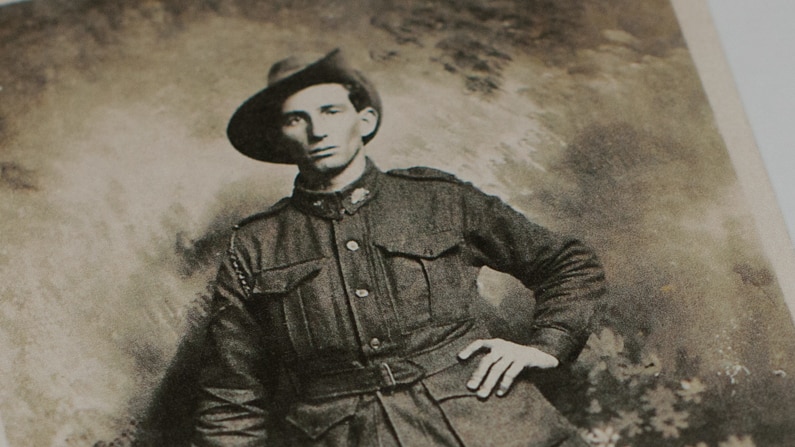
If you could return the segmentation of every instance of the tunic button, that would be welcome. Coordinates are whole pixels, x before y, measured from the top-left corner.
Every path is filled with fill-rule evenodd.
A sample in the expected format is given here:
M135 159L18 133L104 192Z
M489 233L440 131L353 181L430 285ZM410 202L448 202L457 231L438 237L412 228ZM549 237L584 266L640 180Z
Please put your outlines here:
M371 348L376 350L380 348L381 346L381 341L377 338L372 338L369 343L369 344Z
M358 289L354 292L357 297L364 298L368 296L369 296L369 291L366 289Z
M346 244L347 249L348 249L351 251L357 251L360 247L358 242L354 240L349 240Z

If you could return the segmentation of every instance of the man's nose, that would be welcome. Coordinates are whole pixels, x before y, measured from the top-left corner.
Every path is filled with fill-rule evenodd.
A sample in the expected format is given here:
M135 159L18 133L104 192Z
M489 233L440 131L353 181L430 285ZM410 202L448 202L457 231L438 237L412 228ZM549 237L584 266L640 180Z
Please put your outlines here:
M307 127L307 135L309 140L315 142L320 141L328 135L326 128L315 120L312 120Z

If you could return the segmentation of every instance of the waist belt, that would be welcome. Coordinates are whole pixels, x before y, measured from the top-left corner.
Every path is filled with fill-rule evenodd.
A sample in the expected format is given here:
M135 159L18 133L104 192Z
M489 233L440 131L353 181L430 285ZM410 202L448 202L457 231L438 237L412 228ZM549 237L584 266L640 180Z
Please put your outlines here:
M303 397L310 399L316 399L336 397L380 391L389 392L398 387L415 383L425 377L432 375L458 363L457 354L478 337L473 334L458 338L434 349L402 359L387 360L367 367L344 370L331 373L314 374L298 373L293 375L298 393Z

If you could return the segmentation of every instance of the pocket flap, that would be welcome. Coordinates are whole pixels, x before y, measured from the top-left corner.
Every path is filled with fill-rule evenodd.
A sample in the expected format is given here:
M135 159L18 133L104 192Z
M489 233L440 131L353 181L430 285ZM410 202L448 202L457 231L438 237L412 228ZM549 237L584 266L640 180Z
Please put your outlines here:
M259 273L256 277L253 292L261 294L279 294L288 292L305 280L316 275L322 269L322 259L314 259L287 266L264 270Z
M543 396L532 383L526 380L516 380L510 391L503 397L491 396L487 399L478 398L475 392L469 391L465 385L479 362L471 361L454 366L423 380L424 385L431 396L440 406L447 420L466 446L487 446L524 447L529 446L546 447L570 445L563 440L572 439L571 445L581 445L575 441L578 437L576 430Z
M355 413L359 397L353 396L351 397L341 398L315 403L299 403L293 406L288 413L285 418L289 422L302 431L314 441L324 434L332 427Z
M420 234L408 234L404 235L400 238L380 241L376 241L375 244L383 248L389 252L429 259L435 258L453 249L459 245L461 241L460 235L454 231L449 230L436 233Z
M431 396L438 402L457 397L476 397L475 393L467 388L466 384L474 372L478 362L466 362L459 363L423 379L423 383Z

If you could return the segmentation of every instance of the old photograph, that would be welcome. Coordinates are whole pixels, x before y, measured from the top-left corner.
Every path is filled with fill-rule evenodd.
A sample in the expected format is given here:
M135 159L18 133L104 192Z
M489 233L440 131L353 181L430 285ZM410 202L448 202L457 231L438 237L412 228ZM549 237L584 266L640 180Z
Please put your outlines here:
M0 5L0 276L0 446L266 446L783 447L795 445L795 327L755 202L770 199L750 194L703 80L675 10L668 0L292 0L136 0L31 0Z

